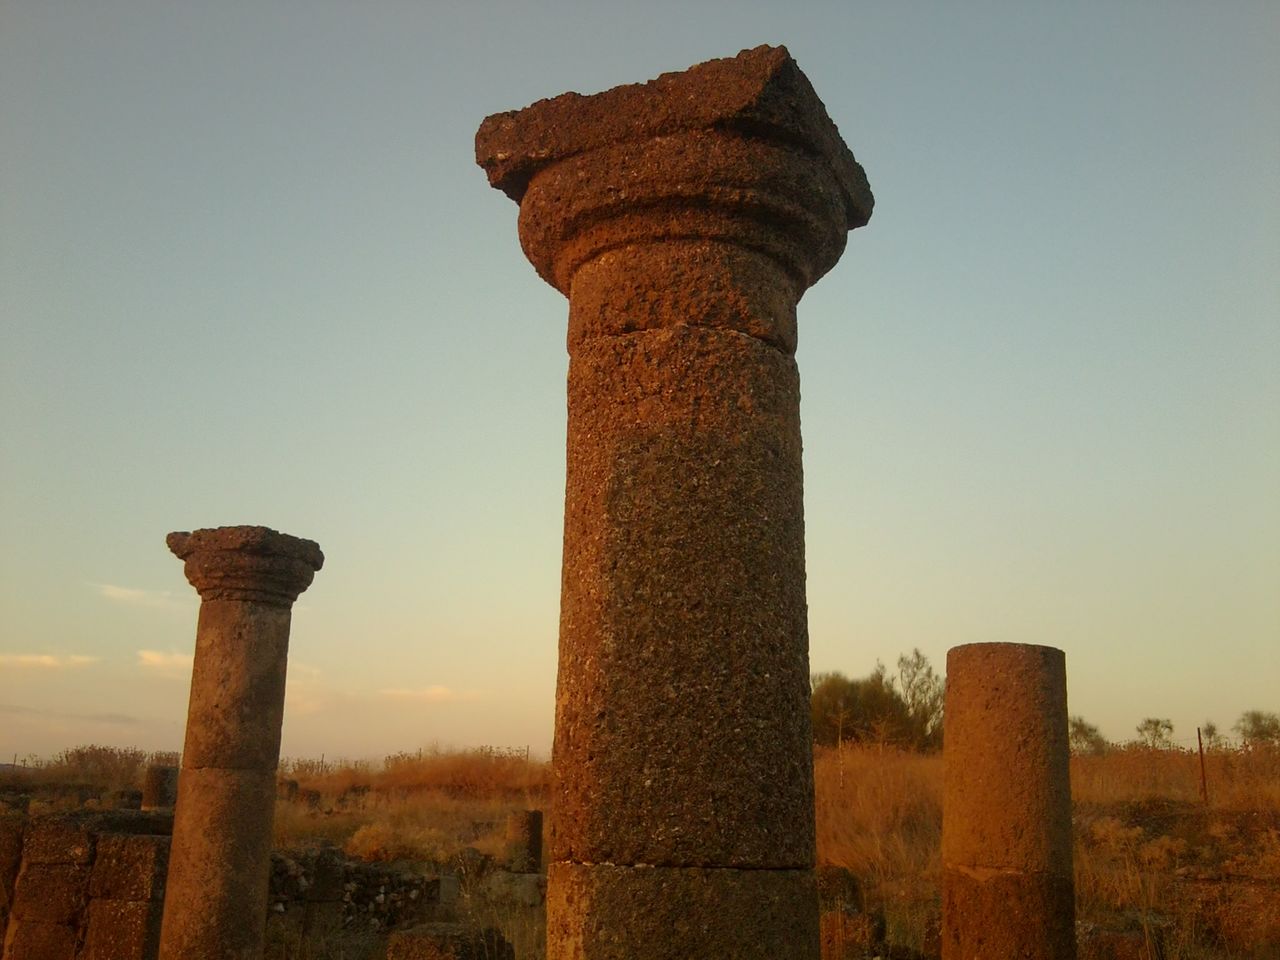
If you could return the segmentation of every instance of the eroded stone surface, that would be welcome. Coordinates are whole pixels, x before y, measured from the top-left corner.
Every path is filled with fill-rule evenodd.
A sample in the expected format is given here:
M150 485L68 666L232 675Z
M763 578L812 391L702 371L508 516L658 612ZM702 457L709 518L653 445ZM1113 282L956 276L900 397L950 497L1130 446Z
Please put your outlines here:
M170 533L165 540L171 551L185 562L185 575L204 600L253 600L289 606L310 584L315 574L323 565L323 553L315 542L291 536L260 526L231 526Z
M737 960L770 960L819 956L819 929L813 873L809 871L639 867L553 863L549 870L547 913L548 955L576 960L687 960L691 958L733 957Z
M648 333L588 340L574 353L570 364L568 467L550 858L557 860L696 866L811 867L814 845L797 372L793 361L764 343L730 331L675 326Z
M154 957L158 948L161 914L161 903L151 901L95 899L89 905L84 945L79 956L84 960L120 960L124 958L143 958Z
M761 47L639 85L624 86L589 97L569 94L486 119L477 136L477 158L494 184L521 203L520 230L522 246L541 276L567 295L576 269L612 248L694 238L723 241L769 254L795 277L801 291L833 266L843 250L848 230L866 223L874 203L864 175L816 95L784 48Z
M951 869L943 873L943 957L959 959L1016 957L1028 960L1077 960L1073 900L1073 880L1069 875L1037 873L1000 874L978 879L967 873Z
M177 767L165 765L151 765L145 770L143 788L139 804L139 809L150 810L172 810L176 802L179 771Z
M170 960L206 960L259 955L266 921L272 821L275 787L273 770L262 771L185 768L181 780L164 906L160 957Z
M485 120L477 137L477 157L493 184L520 203L520 243L539 274L570 297L568 465L551 839L549 957L781 956L816 959L818 914L811 870L814 848L798 381L794 361L797 299L842 255L849 230L866 222L873 204L866 180L811 87L784 49L764 47L591 97L570 94Z
M205 600L200 608L183 759L184 768L211 767L230 769L274 769L278 761L283 718L291 610L272 604L226 600Z
M797 144L837 172L849 207L849 228L867 223L874 202L864 175L809 82L784 47L759 46L733 57L708 61L679 72L666 73L649 82L625 85L588 97L572 92L538 102L525 109L495 114L484 121L476 137L477 162L486 170L491 184L519 202L530 179L538 171L563 159L616 143L641 142L686 131L725 128L737 133Z
M169 534L169 548L185 562L185 575L202 597L197 633L188 718L160 940L161 960L208 960L261 955L266 916L271 839L292 604L324 562L317 544L261 527L226 527Z
M1076 957L1065 659L1061 650L1037 645L991 643L957 647L948 652L944 744L945 766L942 849L943 869L943 958L965 960L977 956L1017 956L1040 960L1072 960Z
M76 927L65 924L31 921L23 922L15 919L9 924L4 947L3 960L71 960L75 960L78 944L78 933Z
M99 837L90 885L90 896L104 899L144 901L163 898L171 838L167 836L153 836L105 835Z
M73 923L88 902L90 869L87 865L66 863L58 864L24 863L16 883L12 915L15 920L31 920L52 923Z

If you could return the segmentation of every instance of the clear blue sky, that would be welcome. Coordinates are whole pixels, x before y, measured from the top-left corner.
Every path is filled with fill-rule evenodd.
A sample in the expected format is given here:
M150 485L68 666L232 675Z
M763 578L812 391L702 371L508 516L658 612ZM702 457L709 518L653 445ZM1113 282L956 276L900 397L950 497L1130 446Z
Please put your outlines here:
M295 610L285 754L372 756L434 743L549 746L552 725L564 471L566 301L537 278L516 243L516 207L474 167L473 134L484 116L566 91L593 92L766 42L787 44L865 168L878 199L874 219L799 306L812 668L861 674L917 645L939 666L949 646L988 639L1052 644L1068 651L1071 708L1122 739L1144 715L1173 718L1179 739L1208 717L1228 728L1244 709L1280 710L1280 97L1280 7L1273 3L755 3L65 2L2 0L0 37L0 759L88 742L179 748L198 601L163 541L169 530L254 522L320 541L328 561Z

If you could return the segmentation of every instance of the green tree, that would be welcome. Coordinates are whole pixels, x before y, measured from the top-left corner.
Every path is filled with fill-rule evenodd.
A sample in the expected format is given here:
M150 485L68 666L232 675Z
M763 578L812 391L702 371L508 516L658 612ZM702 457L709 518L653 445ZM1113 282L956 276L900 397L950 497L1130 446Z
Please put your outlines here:
M1238 733L1247 746L1263 744L1280 745L1280 716L1275 713L1256 710L1251 710L1243 713L1233 729Z
M1153 749L1170 749L1173 745L1172 741L1173 725L1169 719L1148 717L1143 719L1136 728L1140 741L1146 746Z
M1068 729L1070 750L1074 754L1088 754L1099 755L1105 752L1107 745L1107 741L1096 726L1087 722L1081 715L1070 716Z
M858 700L855 682L838 672L813 674L811 681L811 717L814 743L831 746L850 738L849 734L852 728L852 721Z
M902 699L906 707L914 744L917 748L931 750L941 748L945 686L943 679L937 675L925 655L917 648L913 648L912 654L899 656L897 680Z
M1211 720L1206 720L1201 727L1202 742L1205 749L1211 750L1220 749L1225 746L1224 738L1218 729L1216 724Z
M812 678L811 713L814 742L829 746L848 741L891 743L912 747L920 746L907 705L892 680L888 678L884 665L879 663L869 676L853 680L838 672L817 674Z

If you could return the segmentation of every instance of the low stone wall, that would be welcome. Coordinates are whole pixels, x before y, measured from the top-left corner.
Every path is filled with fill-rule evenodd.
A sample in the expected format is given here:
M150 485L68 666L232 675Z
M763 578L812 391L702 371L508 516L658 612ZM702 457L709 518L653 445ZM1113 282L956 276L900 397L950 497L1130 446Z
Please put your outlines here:
M275 929L276 938L298 941L323 938L340 930L384 931L421 923L433 917L440 900L440 879L391 866L347 861L336 849L298 853L272 853L268 926Z
M113 811L37 816L29 818L5 817L0 825L0 888L7 893L3 960L150 960L156 955L172 818L170 814ZM13 850L21 849L15 869Z
M172 812L119 809L36 815L0 811L0 960L156 960L173 821ZM297 945L324 943L345 931L381 933L451 918L448 904L441 904L442 878L390 865L348 861L337 848L271 856L268 938Z

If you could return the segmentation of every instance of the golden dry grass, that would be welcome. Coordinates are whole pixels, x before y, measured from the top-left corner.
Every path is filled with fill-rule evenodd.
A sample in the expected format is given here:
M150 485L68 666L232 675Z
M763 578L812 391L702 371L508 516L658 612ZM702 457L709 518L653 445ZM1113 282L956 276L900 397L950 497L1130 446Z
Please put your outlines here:
M495 857L503 853L505 816L518 809L545 808L550 775L549 765L518 753L486 749L453 752L436 750L390 756L378 767L365 763L324 763L304 760L282 763L282 777L297 780L299 795L294 801L277 801L274 842L280 848L295 848L319 841L340 844L349 855L368 861L410 859L444 862L468 846Z
M1200 799L1199 760L1195 753L1130 747L1071 759L1078 917L1086 924L1137 930L1152 946L1161 941L1164 960L1280 959L1280 749L1214 750L1206 755L1209 804ZM435 751L389 756L383 764L288 761L281 776L298 780L298 798L276 803L276 843L286 849L323 841L339 844L351 855L369 860L411 859L444 862L468 846L497 857L503 851L505 817L516 809L547 809L550 766L519 754L493 750ZM817 748L814 757L818 862L848 868L860 881L866 908L884 911L890 943L920 950L939 915L943 758L872 745L847 744L839 748ZM135 751L77 747L43 768L50 783L101 779L114 785L136 777L147 758Z

